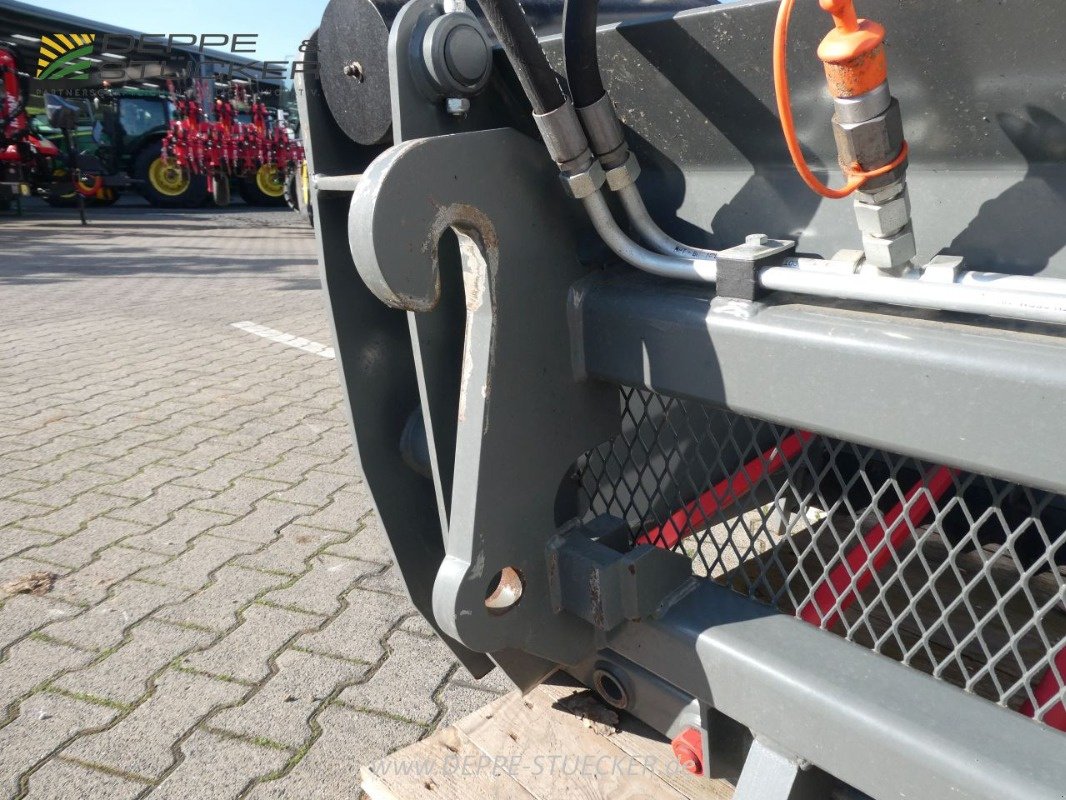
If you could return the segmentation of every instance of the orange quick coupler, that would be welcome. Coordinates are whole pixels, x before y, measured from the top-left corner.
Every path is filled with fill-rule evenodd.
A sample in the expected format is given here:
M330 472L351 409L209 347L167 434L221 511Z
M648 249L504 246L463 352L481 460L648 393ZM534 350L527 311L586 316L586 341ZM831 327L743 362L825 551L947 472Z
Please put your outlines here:
M880 86L887 78L887 68L884 45L885 28L872 20L858 19L852 0L819 0L821 8L833 16L835 27L823 40L818 49L818 56L823 62L831 94L835 97L846 98L863 94Z

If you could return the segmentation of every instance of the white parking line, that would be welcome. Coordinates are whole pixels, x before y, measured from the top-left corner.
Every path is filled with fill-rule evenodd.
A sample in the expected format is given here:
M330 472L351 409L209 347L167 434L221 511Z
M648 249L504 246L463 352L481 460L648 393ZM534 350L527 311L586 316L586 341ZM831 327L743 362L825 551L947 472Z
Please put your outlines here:
M326 358L335 359L334 349L326 345L269 328L250 321L232 322L232 326L258 336Z

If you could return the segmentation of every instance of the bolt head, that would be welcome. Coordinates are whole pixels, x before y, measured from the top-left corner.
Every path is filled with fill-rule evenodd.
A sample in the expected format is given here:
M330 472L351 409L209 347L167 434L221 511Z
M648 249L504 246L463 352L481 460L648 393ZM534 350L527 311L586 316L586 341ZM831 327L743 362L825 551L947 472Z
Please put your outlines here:
M471 104L469 98L459 98L451 97L446 99L445 104L445 109L448 114L455 117L465 117L469 112Z

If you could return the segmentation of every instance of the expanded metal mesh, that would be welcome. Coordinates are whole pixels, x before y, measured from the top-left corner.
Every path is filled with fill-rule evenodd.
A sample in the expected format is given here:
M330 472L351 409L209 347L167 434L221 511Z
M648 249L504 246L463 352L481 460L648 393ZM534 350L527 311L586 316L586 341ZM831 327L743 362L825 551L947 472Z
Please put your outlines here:
M622 391L622 434L584 456L580 468L590 516L611 514L628 520L636 542L671 547L692 557L694 572L968 691L1066 731L1066 500L1061 496L781 426L636 389Z

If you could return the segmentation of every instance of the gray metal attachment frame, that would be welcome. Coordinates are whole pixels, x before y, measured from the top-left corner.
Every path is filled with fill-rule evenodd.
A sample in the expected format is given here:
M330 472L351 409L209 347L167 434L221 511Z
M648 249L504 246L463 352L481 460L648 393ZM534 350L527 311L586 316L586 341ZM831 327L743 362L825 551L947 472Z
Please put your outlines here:
M412 0L391 23L389 47L393 148L360 148L340 131L320 95L297 84L313 173L316 229L340 367L362 467L413 602L475 675L498 665L523 689L560 666L595 688L613 680L608 699L671 737L690 727L702 729L708 771L738 780L741 799L823 798L842 783L873 798L1061 799L1066 776L1062 734L702 578L676 553L631 544L620 521L587 513L580 486L582 454L621 431L619 386L636 387L711 407L1060 494L1066 493L1066 427L1059 419L1066 388L1066 340L1047 328L770 295L755 303L716 297L711 287L669 283L617 266L592 234L579 204L568 199L527 111L501 69L465 118L453 117L420 90L409 55L441 8L428 0ZM795 179L775 127L765 52L749 45L771 30L777 0L752 0L600 30L599 53L631 147L645 166L639 182L651 212L669 232L707 246L734 246L756 229L806 254L827 255L857 243L850 204L821 204ZM1066 172L1054 146L1066 126L1060 93L1033 89L1050 110L1028 109L1028 128L1011 102L1025 76L1062 73L1066 58L1040 31L1019 32L1010 8L994 0L938 3L931 27L902 0L882 9L893 38L893 78L907 121L918 118L939 136L912 137L911 189L922 246L959 252L972 265L1019 273L1066 274L1062 229L1046 222L1066 206ZM425 423L430 479L405 464L399 444L407 423L419 411ZM728 471L743 466L742 453L707 453L709 436L685 443L694 459L718 458ZM813 45L825 27L797 14L795 46ZM833 163L828 108L821 135L809 145L823 163ZM946 62L938 43L948 32L975 40ZM796 93L816 96L821 75L797 79ZM1061 10L1050 0L1038 0L1034 11L1056 19ZM755 493L736 509L749 512L767 501ZM744 445L769 446L764 428ZM949 84L961 93L954 104L942 103Z

